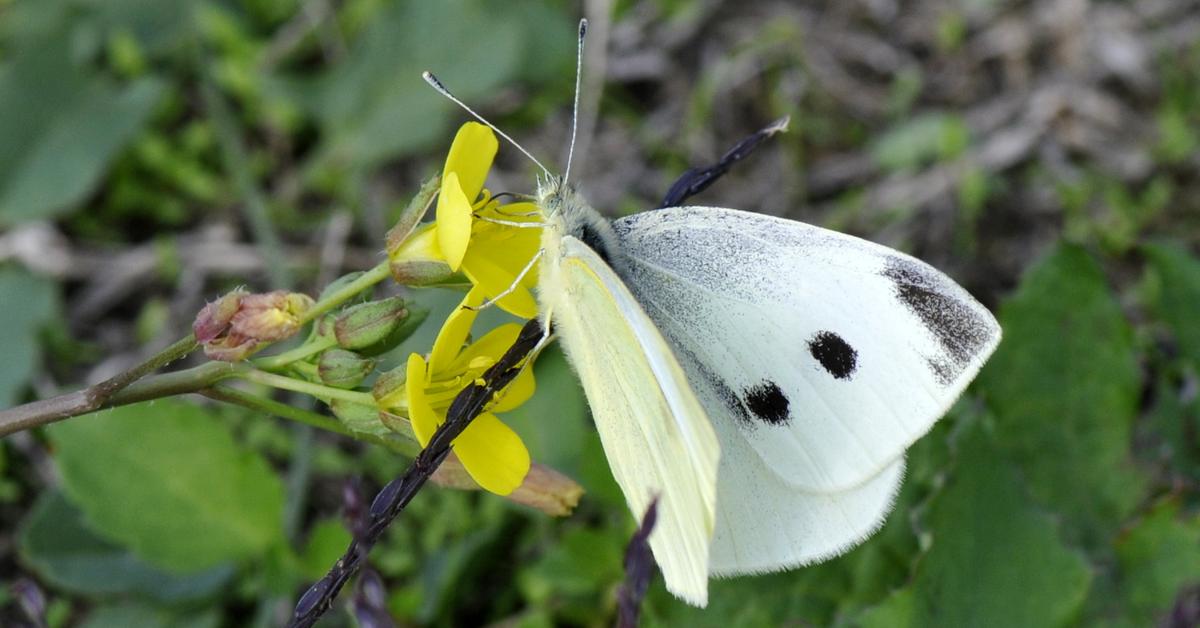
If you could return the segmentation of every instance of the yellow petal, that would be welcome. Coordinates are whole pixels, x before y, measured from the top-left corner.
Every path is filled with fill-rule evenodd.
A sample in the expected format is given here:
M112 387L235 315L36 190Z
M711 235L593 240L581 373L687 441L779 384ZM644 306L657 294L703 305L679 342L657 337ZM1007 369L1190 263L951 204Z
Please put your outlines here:
M501 391L498 402L490 409L494 412L501 413L515 409L530 399L534 394L536 387L533 368L531 366L526 368L506 387Z
M449 367L449 371L456 372L465 371L474 363L482 358L486 358L485 365L490 366L510 348L515 341L522 326L514 323L508 323L496 327L464 349Z
M469 260L465 260L462 269L469 279L489 298L494 298L511 287L519 271L513 272L499 265L486 256L473 256ZM520 318L531 319L537 315L537 303L529 289L526 282L522 281L521 286L511 293L500 298L497 304L500 308ZM536 268L530 271L529 276L536 276Z
M472 209L467 197L460 185L458 177L453 171L444 177L436 208L436 228L438 244L442 254L452 270L457 271L461 265L471 237Z
M411 354L408 359L405 385L408 398L409 412L410 419L414 433L422 447L426 446L443 419L436 414L428 400L425 393L427 369L424 359L419 354Z
M508 495L520 486L530 468L530 456L519 436L492 413L483 413L473 421L453 443L454 451L471 477L483 488L498 495Z
M483 301L483 292L477 288L472 288L457 308L449 315L438 334L431 351L429 362L429 371L435 374L445 373L462 348L478 313L474 310L468 309L462 306L478 307Z
M443 173L443 180L453 173L457 175L461 188L469 202L473 202L482 190L484 182L498 148L498 142L493 131L486 126L475 122L468 122L461 126L455 137L445 163Z
M426 223L416 230L398 246L393 250L389 252L389 258L393 261L424 260L444 260L443 256L437 242L436 223Z

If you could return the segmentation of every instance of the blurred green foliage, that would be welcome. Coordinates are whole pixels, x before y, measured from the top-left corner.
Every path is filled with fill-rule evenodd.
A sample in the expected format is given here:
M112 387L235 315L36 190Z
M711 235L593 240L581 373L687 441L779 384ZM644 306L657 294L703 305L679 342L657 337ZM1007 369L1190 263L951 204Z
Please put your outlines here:
M969 163L953 191L961 212L951 249L971 255L999 247L1023 274L991 283L1006 338L973 389L909 455L908 479L885 526L861 547L827 563L784 573L714 581L708 610L686 608L655 582L644 608L647 626L816 625L1142 626L1161 621L1200 579L1200 265L1195 201L1185 194L1200 142L1200 48L1157 65L1164 93L1152 106L1154 177L1132 186L1088 162L1067 174L1035 167L1002 176ZM286 238L308 233L341 207L369 224L372 208L388 215L435 165L460 113L421 83L420 70L432 69L470 103L495 106L507 123L532 125L569 105L576 5L548 0L485 1L351 0L331 4L296 0L25 0L0 6L0 230L49 219L77 240L119 249L152 240L162 260L159 280L174 283L183 272L174 238L219 213L253 223L237 212L250 194L262 199L266 226ZM341 553L349 537L337 515L342 478L361 475L377 487L401 472L407 460L381 448L322 438L313 446L277 419L212 406L160 401L66 421L27 441L0 442L0 518L15 550L3 558L9 573L32 574L49 593L49 625L118 626L275 625L299 592ZM537 364L539 394L507 417L539 461L577 479L589 491L574 516L557 521L490 496L436 489L421 492L370 557L387 584L389 610L405 624L610 625L632 520L609 473L577 384L561 353L550 351ZM966 118L946 103L921 104L921 91L935 78L910 67L897 73L881 96L886 125L875 129L818 89L771 105L797 115L789 149L801 166L817 151L848 152L895 178L961 159L979 144ZM0 407L43 394L46 373L69 380L98 339L69 337L64 306L82 289L8 264L0 267ZM747 64L797 45L798 29L779 20L691 86L685 122L701 126L720 112L714 93ZM1003 248L1006 223L1039 219L995 208L1022 187L1048 183L1060 211L1038 236L1040 245ZM854 185L836 191L838 207L826 224L888 226L913 217L909 210L858 220L868 193ZM409 349L426 347L457 295L415 292L432 321L380 362L394 367ZM149 294L128 317L139 345L170 326L162 295ZM936 15L936 48L949 54L965 46L971 27L960 11L943 10ZM634 85L604 104L623 124L641 115ZM701 10L689 2L656 2L673 28ZM681 170L682 148L662 149L660 129L645 142ZM287 488L300 466L314 478L299 497ZM39 475L41 450L51 451L58 483ZM636 3L618 2L615 14L638 24ZM513 112L513 85L533 86ZM333 613L325 625L350 625L349 613ZM18 617L10 594L0 621ZM381 178L395 191L376 199ZM284 514L299 502L299 520Z

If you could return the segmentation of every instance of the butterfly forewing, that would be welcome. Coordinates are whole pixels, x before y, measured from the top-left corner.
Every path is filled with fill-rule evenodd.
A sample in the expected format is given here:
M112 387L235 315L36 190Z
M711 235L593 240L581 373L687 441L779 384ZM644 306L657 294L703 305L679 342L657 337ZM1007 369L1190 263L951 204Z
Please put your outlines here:
M706 604L709 548L714 527L719 446L710 423L666 341L612 270L594 251L574 238L565 237L555 273L561 287L544 304L552 314L553 324L582 383L613 473L633 513L643 513L655 496L659 498L658 523L649 541L669 590L694 604Z

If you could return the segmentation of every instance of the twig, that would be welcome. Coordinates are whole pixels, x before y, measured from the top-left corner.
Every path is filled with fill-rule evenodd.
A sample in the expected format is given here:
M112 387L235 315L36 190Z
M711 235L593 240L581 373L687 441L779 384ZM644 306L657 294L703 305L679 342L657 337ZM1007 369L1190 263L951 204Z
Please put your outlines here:
M197 346L192 334L174 343L140 364L113 377L85 389L0 411L0 438L16 432L44 425L76 415L88 413L104 407L115 395L146 375L192 352Z
M327 574L308 589L298 602L289 626L296 628L312 626L331 606L338 593L360 568L363 561L385 530L415 495L450 452L451 443L483 410L493 397L520 373L522 363L545 334L536 318L525 324L513 345L481 378L483 383L471 383L457 395L449 408L446 421L438 429L427 446L416 457L404 475L385 486L375 498L368 512L368 524L362 538L352 541L343 556L332 566Z

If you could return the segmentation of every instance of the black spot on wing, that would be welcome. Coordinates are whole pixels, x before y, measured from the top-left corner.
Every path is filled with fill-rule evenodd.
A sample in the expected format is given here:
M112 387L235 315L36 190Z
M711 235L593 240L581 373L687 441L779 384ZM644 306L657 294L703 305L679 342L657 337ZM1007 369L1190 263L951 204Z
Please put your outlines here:
M945 352L945 356L926 359L937 380L944 385L952 383L991 339L994 333L987 318L966 302L954 295L946 280L935 274L928 268L911 260L890 257L881 274L893 282L896 297L921 320Z
M837 379L849 379L857 369L857 351L852 347L838 334L828 331L819 331L808 342L808 348L810 353L830 375Z
M748 388L744 392L744 399L747 407L754 416L762 421L772 425L780 425L786 423L790 417L789 410L789 401L777 384L767 379L762 382Z

